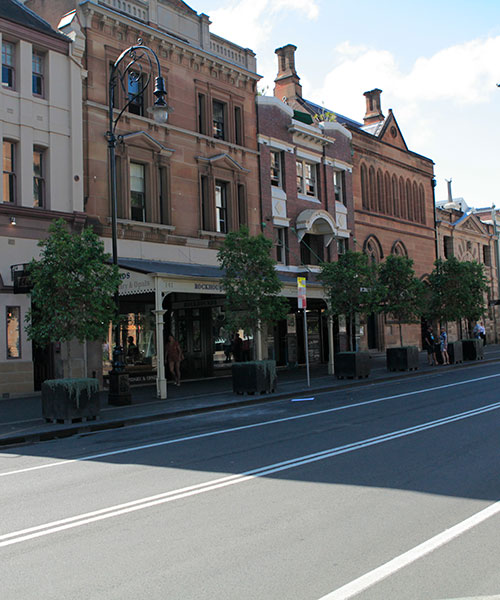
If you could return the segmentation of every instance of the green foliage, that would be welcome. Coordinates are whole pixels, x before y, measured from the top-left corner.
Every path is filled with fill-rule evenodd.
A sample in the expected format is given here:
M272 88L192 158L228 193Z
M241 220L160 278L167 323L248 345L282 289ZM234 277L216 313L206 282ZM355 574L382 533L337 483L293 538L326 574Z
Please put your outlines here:
M424 285L415 275L413 268L413 261L405 256L389 255L385 261L379 267L379 280L383 288L383 313L392 314L399 326L401 347L403 346L402 329L402 323L415 323L419 321L423 311Z
M227 235L222 247L219 251L218 258L221 269L226 270L221 282L226 294L226 307L228 327L233 330L242 329L255 335L259 322L271 324L286 317L288 310L288 303L286 299L278 295L282 287L275 269L275 262L271 257L272 242L261 234L257 236L250 236L248 228L243 227L237 232L231 232Z
M329 263L322 263L320 278L325 288L329 313L335 316L346 315L350 320L352 326L354 323L354 317L357 312L368 314L379 311L380 295L380 287L377 280L377 266L371 263L366 255L360 252L349 251L344 254L340 255L337 262Z
M315 123L328 122L335 122L337 121L337 117L335 113L326 109L323 109L322 111L313 115L313 119Z
M65 229L65 220L59 219L51 224L48 238L40 241L38 245L42 248L40 260L33 259L29 266L29 274L33 287L31 294L32 306L26 317L26 330L30 339L41 345L57 341L68 341L77 338L80 342L105 339L110 321L115 317L115 304L113 296L117 290L120 282L118 268L114 265L107 264L109 257L104 251L104 245L91 228L84 229L81 234L71 234Z
M481 318L485 311L484 295L488 288L483 265L473 261L458 261L454 256L446 260L439 259L435 263L435 267L429 278L428 316L443 322L455 321L465 318L471 323Z

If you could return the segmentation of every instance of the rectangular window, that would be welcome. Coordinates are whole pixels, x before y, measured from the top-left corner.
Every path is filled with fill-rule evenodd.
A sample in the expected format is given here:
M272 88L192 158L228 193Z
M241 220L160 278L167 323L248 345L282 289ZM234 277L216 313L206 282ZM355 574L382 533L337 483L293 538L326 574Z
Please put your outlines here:
M243 136L242 115L242 111L240 107L235 107L234 111L235 125L235 142L238 146L243 144Z
M45 207L45 154L43 150L35 148L33 152L33 207Z
M6 306L6 321L7 343L7 359L16 359L21 357L21 333L20 310L20 306Z
M2 86L13 89L15 85L15 49L14 44L3 41L2 44Z
M43 86L44 78L43 79L44 71L44 57L41 53L34 51L32 57L32 94L39 96L44 96L44 84Z
M483 261L486 267L487 266L491 266L491 251L489 246L485 245L483 247Z
M275 235L275 248L276 252L275 257L277 263L285 265L287 261L286 260L287 234L286 228L281 227L274 229Z
M198 94L198 131L203 134L207 134L207 127L206 106L206 96L203 94Z
M444 252L444 256L445 258L449 258L453 256L453 241L451 237L449 236L444 236L443 239L444 246L443 248Z
M129 112L140 116L144 116L144 100L143 79L141 74L136 72L130 72L128 78L128 100L130 103L128 108Z
M225 140L226 138L225 117L226 105L219 101L213 100L213 137L218 139Z
M316 198L317 196L317 189L316 164L307 162L302 160L297 160L296 164L297 168L297 193Z
M281 188L282 186L282 170L281 161L282 163L281 151L271 150L270 155L271 164L270 167L271 185Z
M336 202L345 204L345 200L343 190L344 186L343 185L343 172L335 170L334 173L334 186L335 198Z
M208 183L208 177L203 175L202 175L200 179L201 205L202 227L203 231L211 231L210 220L209 192Z
M224 182L216 181L215 190L216 225L216 231L222 233L228 233L228 215L227 204L228 184Z
M346 253L347 249L347 239L345 238L337 238L337 245L338 255L341 255Z
M239 183L237 187L238 199L238 217L240 226L247 224L247 218L246 203L245 186Z
M15 161L15 144L11 142L5 141L3 143L3 202L15 203L16 181L15 170L16 166Z
M131 215L131 220L146 222L146 208L145 185L145 166L141 164L130 162L130 193Z

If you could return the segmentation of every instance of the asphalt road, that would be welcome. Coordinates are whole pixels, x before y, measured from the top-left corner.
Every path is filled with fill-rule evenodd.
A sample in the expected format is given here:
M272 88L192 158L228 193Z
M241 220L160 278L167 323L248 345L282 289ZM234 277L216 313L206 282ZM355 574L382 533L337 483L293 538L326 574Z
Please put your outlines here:
M0 453L0 596L2 600L86 599L253 600L438 599L490 596L500 593L499 545L500 517L500 364L479 364L465 369L437 370L431 375L370 386L283 401L20 447Z

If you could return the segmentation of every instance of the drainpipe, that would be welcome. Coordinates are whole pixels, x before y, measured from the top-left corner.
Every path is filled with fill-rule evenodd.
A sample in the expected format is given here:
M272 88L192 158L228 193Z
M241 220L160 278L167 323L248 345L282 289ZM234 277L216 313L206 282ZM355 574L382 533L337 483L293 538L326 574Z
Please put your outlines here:
M435 239L435 259L436 261L439 257L438 233L437 228L436 207L435 200L435 194L436 180L434 175L431 180L432 193L433 207L434 225Z

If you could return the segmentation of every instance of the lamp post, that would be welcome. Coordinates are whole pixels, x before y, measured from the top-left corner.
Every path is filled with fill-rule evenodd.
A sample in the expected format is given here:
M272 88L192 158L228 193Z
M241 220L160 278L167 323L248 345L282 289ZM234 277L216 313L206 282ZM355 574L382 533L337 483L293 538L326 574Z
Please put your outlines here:
M116 127L121 117L133 102L142 95L149 85L151 80L155 61L157 73L154 92L155 100L153 106L149 110L156 122L163 123L167 121L170 110L165 99L166 93L164 80L161 74L161 67L158 57L154 51L143 43L139 37L137 44L125 49L112 66L109 80L108 107L108 130L106 134L108 145L110 176L112 240L112 263L118 267L117 233L117 188L116 165L116 145L120 138L116 133ZM119 294L118 289L115 294L115 300L117 319L114 330L113 368L109 375L109 390L108 403L118 405L131 404L131 396L128 375L125 371L124 354L120 339L119 304ZM118 83L126 94L128 99L123 108L117 110L117 116L115 116L115 94ZM129 81L139 84L133 95L129 94ZM144 62L147 69L145 73L143 67ZM119 69L123 63L123 70ZM148 75L143 78L143 74Z

